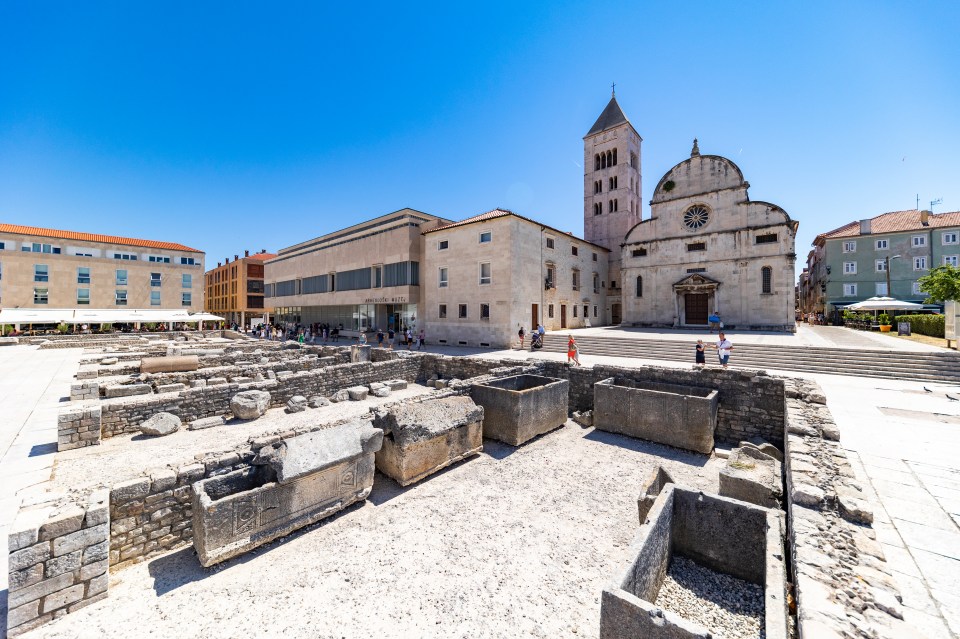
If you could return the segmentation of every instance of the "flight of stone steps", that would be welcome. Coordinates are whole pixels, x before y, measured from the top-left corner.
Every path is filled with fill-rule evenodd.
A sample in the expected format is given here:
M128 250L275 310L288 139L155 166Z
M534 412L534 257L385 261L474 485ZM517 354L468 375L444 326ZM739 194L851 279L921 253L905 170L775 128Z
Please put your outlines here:
M946 351L942 353L919 353L879 350L859 350L835 348L740 344L735 342L730 364L736 368L752 368L895 379L960 385L960 354ZM684 341L598 336L576 336L581 355L589 355L686 362L693 364L696 338ZM565 333L545 334L543 351L566 353L567 337ZM707 365L715 365L718 361L714 350L707 348Z

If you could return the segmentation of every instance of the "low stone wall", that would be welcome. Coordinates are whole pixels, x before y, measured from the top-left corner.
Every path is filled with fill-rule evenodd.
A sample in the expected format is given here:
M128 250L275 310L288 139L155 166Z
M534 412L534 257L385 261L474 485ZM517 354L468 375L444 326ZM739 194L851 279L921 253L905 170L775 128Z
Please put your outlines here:
M159 412L170 412L186 422L230 413L230 399L240 390L264 390L271 393L271 406L282 406L294 395L309 397L316 395L328 396L341 389L389 379L402 379L409 382L415 381L420 371L420 364L417 358L400 358L387 361L339 365L291 374L281 379L258 381L240 384L232 383L187 389L183 391L102 402L102 437L106 438L137 431L142 422Z
M789 549L793 566L799 639L817 639L823 637L904 637L917 635L902 620L901 598L872 525L872 506L858 484L839 440L839 432L825 403L824 396L817 383L791 378L786 383L787 436L784 463L786 477Z
M16 636L58 617L106 597L108 587L109 539L110 519L108 490L98 490L91 494L84 505L38 506L21 510L9 531L9 580L7 630L9 636Z
M715 439L734 444L757 437L782 448L785 416L784 379L758 371L725 370L717 368L691 370L651 366L629 368L600 365L589 367L570 367L560 362L546 361L542 365L543 375L570 380L569 408L572 412L593 409L593 384L607 378L616 377L628 380L686 385L720 391Z
M74 449L99 444L101 440L101 431L102 411L100 405L92 404L93 405L72 406L62 409L58 417L57 427L58 431L58 451Z

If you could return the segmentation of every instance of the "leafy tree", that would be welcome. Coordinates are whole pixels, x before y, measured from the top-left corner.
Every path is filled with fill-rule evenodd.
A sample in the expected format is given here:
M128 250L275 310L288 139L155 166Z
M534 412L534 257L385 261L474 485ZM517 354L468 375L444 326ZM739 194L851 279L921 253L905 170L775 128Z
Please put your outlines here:
M928 295L926 303L934 303L949 300L960 300L960 268L949 265L945 265L933 268L927 276L921 277L918 281L920 291Z

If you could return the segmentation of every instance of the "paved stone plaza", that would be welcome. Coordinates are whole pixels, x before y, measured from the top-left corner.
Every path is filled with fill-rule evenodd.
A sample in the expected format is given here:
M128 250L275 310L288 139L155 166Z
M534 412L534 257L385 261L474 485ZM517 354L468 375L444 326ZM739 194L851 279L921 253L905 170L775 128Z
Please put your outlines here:
M480 456L455 465L407 489L378 475L370 499L308 529L210 569L201 568L190 546L111 572L110 597L38 628L26 636L135 636L148 625L158 637L188 632L216 636L246 632L300 636L598 636L600 592L625 560L636 525L638 488L657 465L663 465L677 483L715 493L722 461L570 423L517 449L488 439ZM931 639L960 636L960 464L951 453L960 448L960 401L960 388L927 383L781 372L818 381L823 390L857 477L876 501L874 529L903 597L903 619ZM21 503L44 490L69 491L73 485L121 481L128 466L153 467L191 462L194 451L229 451L235 444L272 428L294 429L359 414L380 401L376 397L295 413L272 407L263 418L221 430L182 430L163 438L140 440L117 436L104 439L100 446L56 453L57 414L81 359L82 350L11 346L0 349L0 388L11 418L2 425L0 520L4 536ZM735 339L840 346L880 337L829 327L804 327L796 336L754 335ZM689 370L689 364L582 355L583 365L660 366ZM487 350L476 355L492 359L564 360L563 354ZM690 339L690 333L621 331L637 339ZM429 389L413 384L391 399L415 398ZM466 349L443 348L447 354L466 354ZM6 588L7 571L0 571L1 588ZM5 617L6 590L0 598ZM919 345L896 341L911 350Z

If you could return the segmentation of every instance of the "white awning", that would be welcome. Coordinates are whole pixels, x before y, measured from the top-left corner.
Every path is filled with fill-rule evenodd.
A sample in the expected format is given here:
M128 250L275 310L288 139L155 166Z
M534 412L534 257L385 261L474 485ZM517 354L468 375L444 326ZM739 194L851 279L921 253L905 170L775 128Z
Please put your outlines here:
M158 309L41 309L5 308L0 311L0 324L92 324L115 323L160 323L185 322L190 323L216 321L223 321L224 318L204 312L191 313L185 310L168 309L164 310Z
M924 305L899 300L889 297L874 297L863 301L845 306L846 310L866 310L870 311L875 310L879 311L896 310L924 310Z

